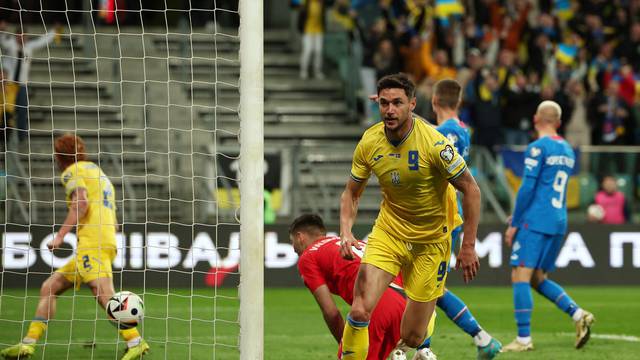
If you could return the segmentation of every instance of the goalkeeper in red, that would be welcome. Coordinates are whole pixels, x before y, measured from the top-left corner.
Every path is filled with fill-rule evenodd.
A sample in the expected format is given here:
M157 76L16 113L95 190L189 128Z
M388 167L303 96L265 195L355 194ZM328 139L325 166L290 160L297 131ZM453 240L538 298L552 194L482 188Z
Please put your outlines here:
M306 214L300 216L294 220L289 229L289 236L296 252L300 257L298 263L298 269L305 285L313 295L321 310L327 326L338 343L341 341L344 327L344 320L332 295L339 295L347 304L351 305L353 300L353 290L360 263L359 251L353 260L345 260L340 253L340 238L326 235L326 230L322 218L316 215ZM385 360L394 349L400 338L400 324L406 303L406 296L401 287L394 282L390 287L386 289L372 315L369 333L369 349L368 360ZM429 348L418 350L417 359L436 359ZM404 351L399 358L395 351L393 359L405 359ZM427 331L432 334L433 329ZM434 322L429 323L433 326Z
M455 188L463 194L463 208L465 217L463 242L457 258L457 267L463 268L465 282L472 280L478 271L479 263L474 249L480 210L480 192L463 159L448 140L434 128L412 114L416 104L415 86L404 74L388 75L379 80L377 92L379 108L383 121L368 128L354 151L351 174L341 198L340 231L342 256L353 259L354 253L351 247L362 248L352 233L360 197L370 176L374 173L380 184L383 197L380 212L370 235L355 283L353 304L345 325L342 340L344 360L366 359L369 348L368 325L378 301L395 277L402 271L404 286L408 299L401 325L400 336L405 345L412 348L420 347L428 336L426 329L433 316L437 299L443 295L451 249L451 232L463 222L457 211Z
M30 324L26 335L20 343L2 350L0 354L3 358L13 359L18 358L23 359L31 357L35 352L37 342L43 335L47 328L48 320L55 316L57 296L74 287L78 289L83 282L88 285L102 308L114 294L111 265L116 255L116 237L117 225L114 187L108 178L96 164L86 160L85 144L81 138L67 133L55 140L55 155L57 163L62 172L61 181L65 189L68 211L66 218L53 241L48 244L48 248L52 250L60 247L66 234L77 226L77 234L78 242L75 257L52 274L41 286L39 302L33 319ZM149 350L149 345L142 339L137 328L119 331L121 335L127 343L127 349L121 360L138 359Z

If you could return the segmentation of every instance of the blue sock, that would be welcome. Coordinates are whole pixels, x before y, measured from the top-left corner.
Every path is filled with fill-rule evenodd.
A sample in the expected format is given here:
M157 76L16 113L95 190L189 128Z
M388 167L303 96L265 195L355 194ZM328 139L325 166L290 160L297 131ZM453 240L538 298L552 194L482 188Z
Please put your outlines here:
M513 297L514 301L515 317L518 329L518 337L526 337L530 336L530 330L531 314L533 306L533 298L531 292L529 282L515 282L513 285Z
M556 304L559 309L571 316L574 314L579 307L573 300L564 290L561 286L552 280L547 279L541 282L536 290L542 295L552 302Z
M445 290L444 295L437 300L437 306L444 311L449 318L460 328L472 337L478 334L481 330L480 326L469 310L464 302L458 297L450 291Z
M431 336L427 338L426 338L422 344L417 348L418 350L426 348L430 348L431 342Z

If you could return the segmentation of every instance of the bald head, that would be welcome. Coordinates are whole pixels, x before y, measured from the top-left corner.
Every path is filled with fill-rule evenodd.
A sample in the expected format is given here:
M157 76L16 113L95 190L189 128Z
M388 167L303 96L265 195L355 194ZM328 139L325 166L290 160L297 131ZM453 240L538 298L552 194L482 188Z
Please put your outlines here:
M559 125L561 121L562 112L561 108L557 103L553 101L548 100L541 102L537 109L536 116L538 121L550 124Z

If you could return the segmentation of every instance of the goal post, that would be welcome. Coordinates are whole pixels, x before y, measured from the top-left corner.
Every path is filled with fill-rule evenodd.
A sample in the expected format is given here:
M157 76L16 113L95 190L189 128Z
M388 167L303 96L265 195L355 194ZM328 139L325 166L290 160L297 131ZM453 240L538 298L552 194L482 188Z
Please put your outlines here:
M263 94L264 90L263 63L263 0L239 0L240 24L239 34L240 42L240 112L240 247L241 251L240 270L240 360L263 359L264 327L264 227L263 182L264 170L263 111L264 105Z

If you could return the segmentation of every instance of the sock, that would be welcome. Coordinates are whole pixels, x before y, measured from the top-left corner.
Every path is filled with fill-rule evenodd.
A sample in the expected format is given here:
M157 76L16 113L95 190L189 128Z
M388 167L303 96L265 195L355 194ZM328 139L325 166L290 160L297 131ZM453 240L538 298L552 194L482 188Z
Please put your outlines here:
M30 323L27 334L23 340L24 343L34 343L41 338L44 332L46 331L47 327L48 320L44 318L40 317L35 317L33 321Z
M121 330L119 332L123 339L127 342L127 346L130 347L136 346L140 343L141 337L136 327L131 329Z
M572 317L575 323L576 322L580 320L584 314L584 310L583 310L580 308L578 308L574 313L572 316Z
M521 344L525 345L530 343L531 341L531 336L521 337L522 336L517 336L516 340Z
M553 281L548 279L547 279L540 283L536 290L542 295L552 302L555 303L558 308L569 315L569 316L573 316L579 308L577 304L569 296L560 285Z
M431 342L431 335L424 340L424 342L416 349L420 350L426 348L430 348Z
M518 329L518 337L525 338L530 336L530 327L531 315L533 304L533 300L529 283L527 282L513 282L513 297L514 301L515 317Z
M490 334L489 334L485 331L481 329L473 338L474 344L479 347L485 347L489 345L491 341L492 338Z
M451 320L460 328L472 337L476 336L481 330L481 328L478 323L469 310L466 305L461 299L451 292L446 289L444 295L437 300L437 306L442 309Z
M367 357L369 343L368 332L369 321L355 321L348 314L342 339L342 359L365 360Z

